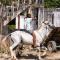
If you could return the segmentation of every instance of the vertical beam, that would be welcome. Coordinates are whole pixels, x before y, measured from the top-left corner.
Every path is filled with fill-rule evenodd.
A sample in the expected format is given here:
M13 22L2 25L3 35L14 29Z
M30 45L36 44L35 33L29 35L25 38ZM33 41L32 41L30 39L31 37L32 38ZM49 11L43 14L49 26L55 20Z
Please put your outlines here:
M35 3L38 4L38 0L36 0Z
M32 0L29 0L29 4L33 3L32 2Z
M44 20L44 0L42 0L43 8L43 22Z
M18 5L17 7L19 7L19 4L20 0L18 0L17 6Z
M20 15L18 15L18 29L20 29Z
M16 16L16 29L18 29L18 16Z
M41 20L41 12L39 7L38 12L38 28L40 28Z
M44 21L44 14L43 16L44 12L43 14L43 8L40 7L38 11L38 28L42 27L41 26L42 21Z
M26 0L24 0L24 5L26 2Z
M1 21L1 35L2 33L2 27L3 29L2 24L2 18Z

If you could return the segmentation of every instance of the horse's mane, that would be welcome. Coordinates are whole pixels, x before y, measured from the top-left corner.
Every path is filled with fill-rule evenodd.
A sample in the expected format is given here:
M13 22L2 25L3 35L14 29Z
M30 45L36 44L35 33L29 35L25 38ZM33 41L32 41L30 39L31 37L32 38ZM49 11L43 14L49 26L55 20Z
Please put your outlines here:
M30 34L31 36L32 34L32 33L25 29L16 29L11 32L18 31L23 31Z
M20 29L20 31L23 31L32 35L32 33L25 29Z

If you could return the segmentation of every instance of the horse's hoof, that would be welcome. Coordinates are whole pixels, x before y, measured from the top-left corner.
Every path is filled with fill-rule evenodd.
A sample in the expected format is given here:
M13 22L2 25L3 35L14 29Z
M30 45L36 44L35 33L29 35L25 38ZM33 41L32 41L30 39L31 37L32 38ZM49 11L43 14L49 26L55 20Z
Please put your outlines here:
M12 57L11 60L19 60L16 58Z
M45 60L43 58L39 58L38 60Z
M46 56L46 52L44 52L41 56L41 57L45 57Z

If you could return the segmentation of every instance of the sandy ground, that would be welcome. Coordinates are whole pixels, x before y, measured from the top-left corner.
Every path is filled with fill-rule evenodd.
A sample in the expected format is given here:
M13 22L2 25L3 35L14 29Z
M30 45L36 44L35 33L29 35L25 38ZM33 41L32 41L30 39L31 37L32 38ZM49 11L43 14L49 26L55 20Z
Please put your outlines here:
M55 53L48 53L46 57L42 58L45 60L60 60L60 51L59 51ZM38 60L37 56L35 56L31 54L31 55L28 56L24 55L26 56L22 56L18 59L21 60ZM11 57L9 55L5 54L2 54L2 56L0 52L0 59L1 60L11 60Z
M52 52L54 53L47 52L47 57L46 55L45 59L50 60L60 60L60 51L56 51L58 52Z
M24 49L22 54L19 58L19 60L38 60L38 58L36 54L37 53L39 53L35 51L37 50L32 50ZM43 57L43 60L60 60L60 50L57 50L57 52L52 52L52 53L47 51L47 53L45 57ZM0 60L11 60L11 58L9 54L4 54L0 53Z

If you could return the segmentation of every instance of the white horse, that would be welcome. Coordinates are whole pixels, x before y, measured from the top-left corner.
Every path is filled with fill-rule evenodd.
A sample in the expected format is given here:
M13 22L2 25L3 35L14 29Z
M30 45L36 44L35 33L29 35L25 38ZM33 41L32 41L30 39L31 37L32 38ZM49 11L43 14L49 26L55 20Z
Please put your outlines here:
M45 38L45 37L49 37L48 36L52 30L49 26L48 23L44 23L46 22L42 23L42 27L41 25L40 29L33 31L32 35L25 31L23 31L17 30L13 32L6 36L9 37L7 36L11 35L11 39L12 39L14 43L13 43L11 47L10 45L10 48L11 56L15 58L17 60L16 56L13 50L17 45L21 43L22 40L22 43L26 44L35 45L33 46L38 47L39 52L40 50L40 46L43 41ZM40 53L37 55L39 56L39 60L41 59ZM3 41L5 40L7 39L3 39Z

